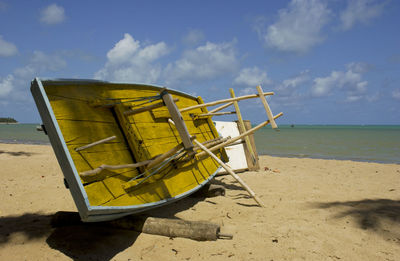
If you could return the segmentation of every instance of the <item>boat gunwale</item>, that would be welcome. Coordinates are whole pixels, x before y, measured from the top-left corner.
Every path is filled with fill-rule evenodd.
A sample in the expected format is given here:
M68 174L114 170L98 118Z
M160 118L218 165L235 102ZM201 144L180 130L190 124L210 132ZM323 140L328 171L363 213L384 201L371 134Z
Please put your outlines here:
M178 90L159 85L144 83L122 82L116 82L99 80L91 79L81 79L65 78L67 79L61 78L57 78L53 79L49 78L35 78L38 79L42 82L46 82L46 84L50 83L50 86L56 86L66 84L71 84L71 83L79 85L96 84L102 84L106 85L108 84L125 86L148 87L160 90L166 87L168 91L173 93L174 94L178 94L192 99L196 99L198 98L188 93Z

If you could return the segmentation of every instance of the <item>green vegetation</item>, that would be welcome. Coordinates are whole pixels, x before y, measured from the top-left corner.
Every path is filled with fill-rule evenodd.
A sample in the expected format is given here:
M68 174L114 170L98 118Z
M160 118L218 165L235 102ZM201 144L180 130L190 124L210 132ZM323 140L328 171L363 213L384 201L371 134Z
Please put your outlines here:
M19 123L13 118L9 118L11 117L5 118L0 117L0 123Z

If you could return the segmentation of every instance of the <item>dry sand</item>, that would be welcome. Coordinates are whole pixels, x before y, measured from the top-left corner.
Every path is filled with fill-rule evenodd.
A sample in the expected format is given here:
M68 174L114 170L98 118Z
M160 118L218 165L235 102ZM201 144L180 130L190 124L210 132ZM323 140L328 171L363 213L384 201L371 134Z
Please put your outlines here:
M151 213L155 215L180 218L188 220L204 220L224 224L224 229L234 234L233 240L222 240L207 242L199 242L188 239L171 238L115 229L81 226L52 229L48 222L56 211L76 211L75 206L68 190L64 187L62 174L51 147L42 145L28 145L0 144L0 260L282 260L400 260L400 165L312 159L283 158L260 156L262 171L239 174L264 202L267 208L259 208L255 204L230 176L217 177L216 182L226 184L226 195L203 200L188 198Z

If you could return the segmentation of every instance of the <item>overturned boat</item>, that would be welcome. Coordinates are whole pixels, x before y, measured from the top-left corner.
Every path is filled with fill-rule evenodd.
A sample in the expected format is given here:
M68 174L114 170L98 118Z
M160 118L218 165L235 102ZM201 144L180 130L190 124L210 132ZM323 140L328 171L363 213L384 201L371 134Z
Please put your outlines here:
M206 107L224 103L231 104L238 101L240 97L205 104L201 98L161 87L141 84L126 84L89 80L45 80L37 78L31 82L31 91L43 122L43 128L48 135L65 178L82 220L88 222L109 220L140 212L176 201L198 190L215 176L221 166L220 161L228 161L224 147L246 136L247 132L242 137L224 138L219 136L211 119L212 116L219 115L216 110L209 112ZM279 114L249 131L261 128L282 114ZM264 96L272 93L261 93L260 97L265 100ZM215 157L211 157L205 150L213 152Z

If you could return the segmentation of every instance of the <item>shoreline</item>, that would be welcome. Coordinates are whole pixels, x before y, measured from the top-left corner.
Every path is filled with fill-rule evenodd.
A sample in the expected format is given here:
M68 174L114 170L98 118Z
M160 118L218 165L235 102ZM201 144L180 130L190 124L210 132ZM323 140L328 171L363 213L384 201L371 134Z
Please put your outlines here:
M364 163L369 163L388 164L393 164L400 165L400 162L387 162L368 160L357 159L345 158L338 158L320 157L314 156L316 157L309 156L305 157L288 155L284 155L268 154L259 154L259 156L265 156L281 158L285 158L306 159L310 159L325 160L348 161Z
M287 158L292 159L290 158L299 159L314 159L327 160L348 161L366 163L390 164L393 164L400 165L400 162L387 162L368 160L359 159L345 158L334 158L326 157L320 156L322 157L314 156L316 157L311 156L301 157L303 156L289 155L265 154L259 154L259 157L266 156L270 157L283 158ZM50 140L49 142L40 142L34 141L27 143L28 142L16 141L11 141L9 142L0 140L0 144L19 145L28 145L51 146Z

